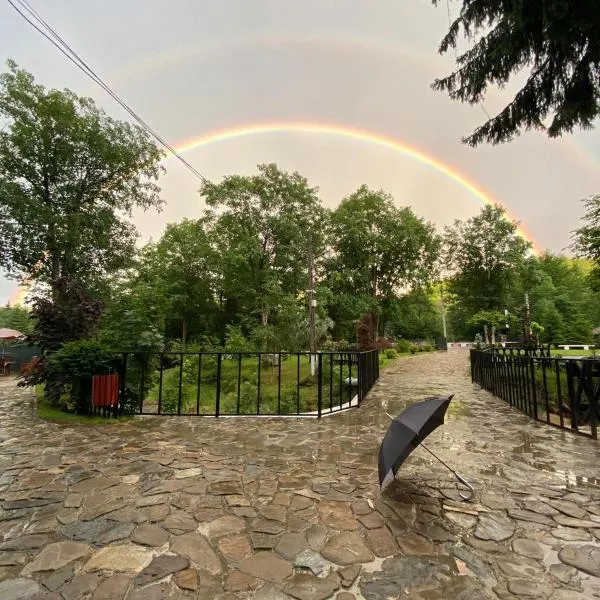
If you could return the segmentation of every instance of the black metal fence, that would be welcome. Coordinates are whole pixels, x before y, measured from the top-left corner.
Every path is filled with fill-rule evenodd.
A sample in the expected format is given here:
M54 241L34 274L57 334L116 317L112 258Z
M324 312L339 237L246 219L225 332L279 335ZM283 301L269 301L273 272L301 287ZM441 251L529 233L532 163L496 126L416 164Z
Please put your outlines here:
M500 349L484 350L474 350L470 351L471 367L471 376L473 381L531 417L545 423L574 431L597 439L600 414L600 359L594 357L586 358L560 358L542 354L504 351Z
M119 411L147 415L196 416L307 416L318 417L358 406L380 376L378 350L361 352L356 351L307 353L252 353L248 352L226 353L222 352L139 354L123 353L119 376Z

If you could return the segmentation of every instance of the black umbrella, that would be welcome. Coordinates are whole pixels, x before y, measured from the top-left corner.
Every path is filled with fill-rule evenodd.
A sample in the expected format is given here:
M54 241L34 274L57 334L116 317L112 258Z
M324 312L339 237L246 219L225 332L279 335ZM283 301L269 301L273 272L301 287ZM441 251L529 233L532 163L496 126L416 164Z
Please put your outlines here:
M449 470L451 471L459 482L468 488L469 493L465 494L459 490L459 495L465 500L470 500L474 493L473 487L422 443L422 440L438 427L444 423L444 417L453 395L448 396L428 398L410 406L401 413L398 417L394 418L389 415L392 421L380 447L378 464L380 485L382 490L393 481L400 466L416 447L420 445Z

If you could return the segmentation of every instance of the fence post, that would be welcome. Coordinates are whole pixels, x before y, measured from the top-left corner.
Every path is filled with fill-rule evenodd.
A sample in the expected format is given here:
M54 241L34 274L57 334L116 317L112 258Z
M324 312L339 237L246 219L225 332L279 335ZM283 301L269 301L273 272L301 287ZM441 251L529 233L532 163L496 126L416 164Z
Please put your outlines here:
M475 355L474 350L470 349L470 363L471 379L472 383L475 383L475 378L474 374L475 368Z
M141 354L140 363L141 363L140 386L140 402L139 413L142 414L143 412L144 395L145 383L145 376L146 358L146 354Z
M318 379L317 383L318 387L318 418L321 419L322 413L322 369L323 363L322 358L322 354L320 351L318 354Z
M534 357L530 357L531 369L531 376L533 411L533 415L536 420L538 420L537 392L537 387L535 373L535 361Z
M222 354L218 352L217 359L217 370L216 393L215 417L219 417L220 411L220 406L221 384L221 376L222 358Z
M357 366L358 392L358 406L360 406L362 400L363 394L363 389L362 389L364 377L363 378L364 359L364 355L360 351L357 355L357 360L358 368Z
M159 372L159 382L158 403L158 413L160 416L162 409L162 404L163 382L164 360L164 355L161 353L159 358L160 362L159 367L160 371Z
M571 416L571 430L578 431L578 416L577 396L574 381L575 377L581 374L578 366L575 361L566 361L567 385L568 389L569 405Z

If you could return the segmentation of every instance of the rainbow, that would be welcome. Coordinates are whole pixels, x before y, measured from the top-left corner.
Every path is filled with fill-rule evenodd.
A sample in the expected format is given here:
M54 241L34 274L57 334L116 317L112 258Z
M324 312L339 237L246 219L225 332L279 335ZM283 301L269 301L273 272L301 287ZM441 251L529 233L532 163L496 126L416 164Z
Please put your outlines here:
M112 73L114 80L125 81L134 78L142 78L162 68L171 68L191 59L204 60L212 59L217 55L249 47L262 47L269 49L287 46L292 46L322 48L323 52L331 49L348 53L377 54L379 58L397 61L406 61L435 71L444 70L448 61L435 52L421 56L397 43L366 36L346 35L337 33L317 34L309 34L263 35L242 35L231 38L210 38L203 40L202 45L193 44L183 45L173 48L164 48L157 54L136 62L126 64ZM581 143L577 144L576 137L571 136L560 139L565 146L564 150L569 150L576 155L582 165L595 174L600 164L598 157ZM489 98L499 100L499 91L493 88L488 90Z
M29 292L29 288L27 285L23 285L16 288L13 292L9 300L10 306L24 306Z
M176 144L175 149L180 153L185 153L212 144L257 135L291 133L303 133L341 137L371 144L399 153L433 169L447 177L484 204L496 204L504 206L508 219L519 221L499 200L494 198L474 181L449 164L445 163L424 151L413 146L388 136L371 131L342 125L299 121L297 122L252 124L235 126L206 133L196 138ZM533 252L537 255L540 251L532 236L523 226L519 225L517 233L526 240L531 243ZM171 156L164 160L170 160Z
M336 136L376 145L408 157L439 172L461 187L484 204L499 204L507 210L507 217L512 220L519 221L500 201L494 198L474 181L468 178L454 167L413 146L390 137L372 131L341 125L299 121L282 123L269 123L235 126L206 133L196 138L175 145L175 149L182 154L212 144L257 135L295 133ZM541 253L530 233L520 224L516 233L532 244L532 251L536 254ZM27 288L17 288L11 299L11 304L23 304L28 292ZM172 159L174 155L170 155L164 161Z

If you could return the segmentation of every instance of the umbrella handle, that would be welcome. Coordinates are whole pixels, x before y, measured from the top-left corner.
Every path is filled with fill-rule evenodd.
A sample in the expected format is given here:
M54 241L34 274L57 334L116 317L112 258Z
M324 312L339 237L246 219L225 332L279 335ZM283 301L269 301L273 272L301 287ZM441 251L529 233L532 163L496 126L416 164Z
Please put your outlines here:
M460 496L463 500L468 501L472 499L475 492L473 486L460 475L455 472L454 474L457 480L457 485L456 483L457 490ZM469 492L464 494L459 488L458 483L459 482L468 488Z

